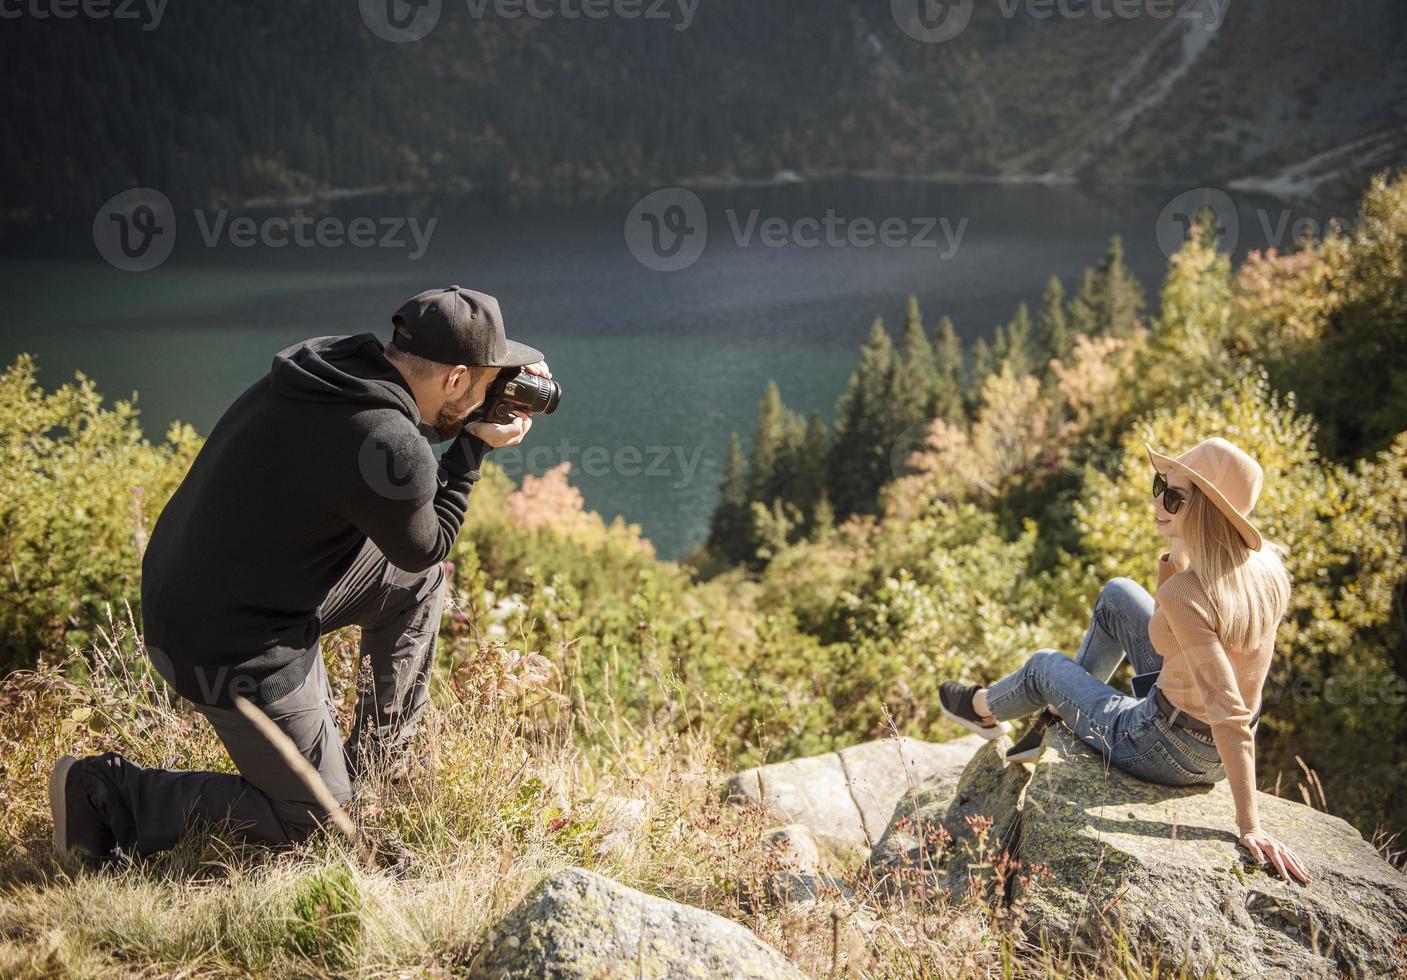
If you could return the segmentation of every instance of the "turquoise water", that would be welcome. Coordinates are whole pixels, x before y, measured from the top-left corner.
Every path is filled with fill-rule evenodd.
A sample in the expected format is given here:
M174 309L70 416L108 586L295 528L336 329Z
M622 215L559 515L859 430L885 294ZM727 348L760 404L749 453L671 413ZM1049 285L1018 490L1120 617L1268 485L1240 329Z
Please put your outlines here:
M501 457L512 473L537 472L566 457L589 508L638 523L663 557L681 558L702 541L731 432L748 435L766 380L777 379L787 405L805 413L817 407L829 418L875 315L897 328L909 294L918 295L929 325L946 312L966 339L988 334L1024 300L1034 306L1051 273L1073 288L1081 268L1100 259L1110 234L1123 234L1130 263L1153 299L1165 262L1155 237L1159 213L1175 190L1093 191L1076 188L847 182L701 192L709 238L698 260L680 272L654 272L631 256L623 228L636 196L518 207L478 205L460 196L345 201L315 213L336 219L406 217L436 222L422 257L407 247L239 247L227 239L206 246L193 215L178 212L175 254L153 271L134 273L113 269L95 252L90 221L61 222L38 233L7 233L0 259L0 357L7 363L23 350L38 355L43 381L55 384L82 370L111 398L138 396L145 428L156 437L176 418L207 432L233 398L266 369L273 352L308 336L367 331L387 336L389 315L404 299L424 288L458 282L499 296L510 335L543 349L565 393L558 412L538 420L519 458ZM855 230L854 218L901 219L902 245L864 244L864 233L809 247L789 239L800 218L824 219L829 212ZM1241 199L1240 251L1260 246L1254 210L1281 206ZM744 245L734 231L753 219L789 230L775 248L757 233ZM963 235L955 249L940 226L923 232L935 217Z

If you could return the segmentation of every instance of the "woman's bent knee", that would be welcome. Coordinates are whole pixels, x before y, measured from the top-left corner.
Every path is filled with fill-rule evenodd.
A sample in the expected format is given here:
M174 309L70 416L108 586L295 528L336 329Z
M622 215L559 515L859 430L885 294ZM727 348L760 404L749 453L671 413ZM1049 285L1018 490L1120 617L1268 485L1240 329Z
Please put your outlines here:
M1111 579L1104 585L1100 595L1100 599L1115 598L1137 594L1143 591L1142 586L1130 578L1121 576Z
M1063 653L1053 649L1045 648L1035 651L1030 657L1026 665L1027 679L1027 691L1033 695L1044 695L1048 689L1046 681L1053 673L1062 669L1063 663L1074 663Z

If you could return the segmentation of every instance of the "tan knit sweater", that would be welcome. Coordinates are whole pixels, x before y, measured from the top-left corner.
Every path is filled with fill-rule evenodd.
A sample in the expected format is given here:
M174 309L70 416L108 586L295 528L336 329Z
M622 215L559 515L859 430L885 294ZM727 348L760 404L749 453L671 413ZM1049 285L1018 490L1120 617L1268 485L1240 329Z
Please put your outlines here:
M1154 612L1148 629L1151 642L1164 661L1156 684L1175 707L1208 724L1226 772L1235 803L1237 827L1242 834L1259 829L1255 781L1255 745L1250 723L1259 705L1273 653L1274 631L1251 649L1227 649L1217 633L1217 616L1194 571L1174 565L1165 551L1159 558Z

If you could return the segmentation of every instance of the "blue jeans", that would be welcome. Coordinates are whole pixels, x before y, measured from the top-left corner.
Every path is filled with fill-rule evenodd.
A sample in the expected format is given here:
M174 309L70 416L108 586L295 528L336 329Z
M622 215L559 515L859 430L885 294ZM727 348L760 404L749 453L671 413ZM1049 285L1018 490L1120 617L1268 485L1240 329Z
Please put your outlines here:
M1099 751L1113 766L1147 781L1167 785L1212 784L1226 775L1213 739L1170 724L1158 707L1153 693L1140 699L1113 688L1108 682L1126 653L1136 674L1159 670L1163 661L1150 642L1148 628L1155 604L1152 595L1128 578L1116 578L1105 584L1094 607L1091 624L1074 659L1050 648L1035 652L1021 668L989 686L986 696L990 713L1001 721L1034 713L1049 705L1082 741Z

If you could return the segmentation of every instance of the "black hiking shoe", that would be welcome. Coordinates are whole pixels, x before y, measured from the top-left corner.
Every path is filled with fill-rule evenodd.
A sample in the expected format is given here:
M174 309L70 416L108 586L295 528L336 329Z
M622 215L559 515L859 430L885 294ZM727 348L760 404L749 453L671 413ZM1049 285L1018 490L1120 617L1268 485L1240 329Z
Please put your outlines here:
M1010 731L1010 725L1004 721L999 721L995 724L984 724L974 710L972 704L975 693L981 689L981 685L965 685L949 680L941 683L939 693L941 709L944 715L971 731L988 740L994 739Z
M1007 752L1005 758L1008 763L1034 763L1040 755L1044 737L1050 726L1060 719L1047 707L1041 711L1029 729Z
M92 770L88 760L65 754L55 765L49 781L49 798L54 825L53 844L57 853L74 853L87 858L103 860L116 856L116 841L105 813L113 792L106 782Z

